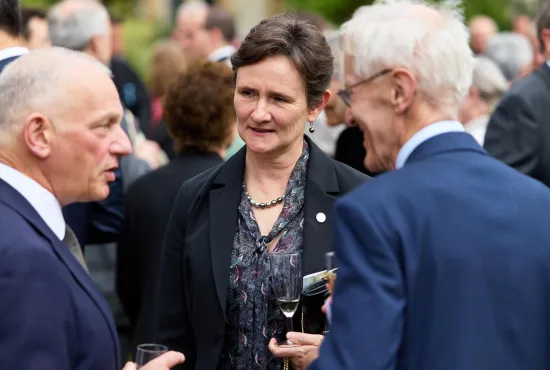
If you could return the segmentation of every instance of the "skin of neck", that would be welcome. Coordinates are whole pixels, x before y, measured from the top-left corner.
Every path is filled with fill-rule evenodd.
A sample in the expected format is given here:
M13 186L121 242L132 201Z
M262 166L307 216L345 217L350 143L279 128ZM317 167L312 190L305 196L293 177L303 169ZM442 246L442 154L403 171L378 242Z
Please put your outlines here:
M257 153L247 150L246 156L245 173L245 181L248 188L258 189L266 195L275 198L284 193L292 171L301 155L303 147L303 141L301 138L284 150L277 153Z
M397 132L396 148L393 151L391 158L385 163L386 170L391 170L395 169L396 160L399 152L404 145L408 141L418 132L429 125L439 121L456 120L456 118L449 114L437 110L425 103L419 103L410 107L403 119L403 123L399 127L403 128Z
M24 45L23 44L23 43L19 38L11 36L4 32L0 32L0 50L5 49L12 47L16 47Z

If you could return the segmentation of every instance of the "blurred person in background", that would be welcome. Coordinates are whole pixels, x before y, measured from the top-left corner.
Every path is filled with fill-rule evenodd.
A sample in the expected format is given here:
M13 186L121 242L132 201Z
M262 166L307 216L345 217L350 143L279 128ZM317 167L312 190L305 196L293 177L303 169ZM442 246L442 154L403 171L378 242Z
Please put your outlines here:
M51 43L49 38L47 18L46 12L39 9L27 8L22 8L22 22L23 30L22 35L25 42L25 46L30 50L51 47Z
M247 145L224 163L185 182L178 194L169 220L163 247L157 298L156 339L170 348L183 350L187 359L183 368L202 370L233 369L283 369L284 361L269 352L268 343L271 338L285 339L285 319L269 289L259 289L278 283L270 281L270 255L280 253L302 253L303 275L324 271L324 254L330 250L332 209L335 199L367 180L365 175L328 157L303 133L307 122L312 123L324 108L331 95L329 87L333 72L333 56L320 29L287 13L268 18L252 29L232 58L235 89L234 100L239 133ZM296 328L301 328L301 309L295 315ZM292 366L297 365L298 357L287 356ZM323 336L303 333L305 337L317 340ZM311 329L304 325L304 331L311 334ZM304 312L304 322L308 323L308 315Z
M234 89L231 69L223 63L202 62L185 72L173 77L176 79L165 95L165 122L174 141L177 153L176 158L166 166L150 173L139 179L131 186L127 192L125 226L118 248L117 291L135 332L136 343L148 343L154 340L151 310L157 282L164 233L178 192L185 181L223 162L225 151L234 138L236 117L233 103Z
M236 29L233 16L219 6L210 6L203 2L185 2L178 8L176 28L174 31L173 37L181 46L189 57L194 58L225 62L230 65L230 57L236 50L232 43L236 36Z
M331 83L331 92L333 93L326 107L312 124L305 127L305 134L309 136L313 142L319 146L327 155L334 157L336 146L336 140L345 127L337 123L330 123L329 119L335 120L334 114L330 119L327 115L332 112L337 106L335 103L338 99L336 92L333 88L333 83ZM338 49L333 47L328 40L332 41L337 40L337 31L332 29L330 23L323 17L315 13L301 10L296 13L299 19L309 23L316 27L322 32L329 43L334 56Z
M474 66L472 86L470 88L460 107L458 120L462 122L467 132L473 136L480 145L483 145L487 126L490 116L496 106L508 89L508 82L497 65L490 59L486 57L480 56L476 58Z
M2 0L0 3L0 73L10 63L22 55L28 53L28 49L22 45L21 38L23 32L22 25L20 4L18 0Z
M495 21L491 18L487 16L483 15L477 15L472 17L469 23L470 41L470 45L472 50L474 54L478 55L483 53L489 41L498 31L498 27Z
M524 35L511 32L503 32L495 35L489 41L483 55L489 58L498 65L507 80L511 83L531 72L533 67L534 59L535 54L531 42Z
M510 166L540 181L550 187L550 65L550 3L546 3L540 9L537 16L537 31L541 50L546 60L541 67L515 83L497 106L488 124L484 145L485 149L492 155Z
M151 126L149 136L158 143L171 160L176 154L173 143L173 140L169 133L166 123L162 120L164 113L164 102L169 89L170 85L174 83L175 79L187 70L189 62L185 54L179 45L173 41L169 40L162 40L155 43L153 47L149 72L149 92L151 96L152 116Z
M533 69L538 69L544 62L544 57L541 51L541 48L537 34L537 28L535 23L529 16L525 15L520 15L515 17L513 23L513 32L523 35L528 38L532 45L534 54Z
M143 82L136 72L124 58L124 50L123 23L121 18L111 13L110 12L111 28L111 59L109 65L113 75L113 79L125 108L129 110L135 118L140 131L144 134L146 138L150 139L151 113L151 104L147 90Z

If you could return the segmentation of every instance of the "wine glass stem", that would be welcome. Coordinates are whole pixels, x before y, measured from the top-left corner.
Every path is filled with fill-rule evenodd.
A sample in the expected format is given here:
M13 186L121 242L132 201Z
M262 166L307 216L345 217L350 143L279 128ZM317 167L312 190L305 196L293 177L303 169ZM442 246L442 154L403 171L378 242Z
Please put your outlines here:
M287 332L292 332L293 330L293 317L288 317L286 318L287 322Z

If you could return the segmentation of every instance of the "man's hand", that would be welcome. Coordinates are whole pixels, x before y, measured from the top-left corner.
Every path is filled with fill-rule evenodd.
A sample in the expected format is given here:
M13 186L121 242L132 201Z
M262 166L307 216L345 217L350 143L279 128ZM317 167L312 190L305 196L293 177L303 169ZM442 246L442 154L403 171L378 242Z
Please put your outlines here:
M177 365L183 363L185 359L184 355L178 352L170 351L156 358L140 368L140 370L168 370ZM137 370L137 365L129 361L123 369L124 370Z
M270 339L269 348L275 357L280 358L289 358L292 367L296 370L305 370L318 356L319 348L324 338L322 335L306 334L305 333L289 332L287 335L287 339L292 342L295 346L291 347L278 347L275 339Z

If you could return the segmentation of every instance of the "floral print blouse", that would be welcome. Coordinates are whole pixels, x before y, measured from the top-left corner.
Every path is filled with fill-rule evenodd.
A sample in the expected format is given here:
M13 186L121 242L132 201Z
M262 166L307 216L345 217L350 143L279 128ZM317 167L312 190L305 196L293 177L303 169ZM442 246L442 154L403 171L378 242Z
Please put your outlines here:
M283 208L270 233L266 236L262 236L255 218L252 208L245 195L244 184L239 209L238 222L231 259L230 274L226 312L227 316L225 346L223 353L222 369L249 370L253 369L278 370L283 369L283 361L274 357L268 349L268 344L271 338L283 339L286 332L285 318L278 306L270 288L270 268L267 244L282 232L282 235L271 253L286 252L286 253L301 252L303 243L304 197L309 149L305 140L302 153L292 172L286 188Z

